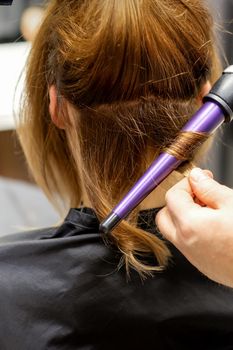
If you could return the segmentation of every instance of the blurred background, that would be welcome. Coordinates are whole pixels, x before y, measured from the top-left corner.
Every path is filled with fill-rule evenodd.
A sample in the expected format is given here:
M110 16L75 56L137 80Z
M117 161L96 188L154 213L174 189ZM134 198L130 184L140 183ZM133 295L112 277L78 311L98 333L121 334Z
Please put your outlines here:
M20 100L20 95L23 88L24 75L22 73L30 48L31 43L43 17L43 10L42 1L38 0L14 0L12 6L0 6L0 213L0 235L3 235L24 230L50 226L58 223L59 217L43 194L34 184L28 173L24 157L19 145L14 131L15 127L14 114L17 118Z
M5 6L0 9L0 38L1 42L12 42L16 40L19 40L21 35L20 27L20 23L23 13L27 8L37 6L41 6L43 1L39 0L14 0L12 6L10 7Z
M20 95L23 85L24 76L22 73L32 41L43 17L43 0L14 0L12 7L0 7L0 212L0 234L5 234L35 227L41 227L56 224L58 216L39 189L34 184L27 171L26 163L16 137L15 132L14 112L17 118ZM203 165L213 171L216 179L233 188L233 125L223 127L217 135L212 149L206 158ZM216 32L220 45L220 50L224 67L233 63L233 38L231 32L233 32L233 0L206 0L209 7L213 13L216 24Z
M233 188L233 124L223 126L219 133L216 136L213 148L206 158L204 165L213 171L216 179L226 185ZM233 0L208 0L207 3L213 14L216 24L216 34L219 44L219 48L224 69L228 65L233 64Z

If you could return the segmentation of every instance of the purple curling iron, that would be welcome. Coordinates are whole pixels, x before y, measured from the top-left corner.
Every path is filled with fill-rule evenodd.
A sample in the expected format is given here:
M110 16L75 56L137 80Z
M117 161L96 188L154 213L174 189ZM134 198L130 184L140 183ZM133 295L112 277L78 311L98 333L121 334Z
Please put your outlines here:
M213 133L223 122L230 122L233 117L233 66L229 66L223 73L222 77L217 81L207 96L205 96L203 100L204 104L193 116L186 124L181 131L188 132L208 133L209 134ZM122 220L128 216L130 212L140 204L165 178L183 162L165 151L159 155L139 180L135 184L132 188L100 225L100 231L106 233L111 232Z

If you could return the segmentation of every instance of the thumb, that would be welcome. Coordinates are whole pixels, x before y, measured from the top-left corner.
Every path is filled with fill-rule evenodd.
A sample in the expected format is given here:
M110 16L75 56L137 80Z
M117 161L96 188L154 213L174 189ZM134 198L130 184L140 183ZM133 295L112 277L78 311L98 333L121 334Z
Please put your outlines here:
M233 204L233 191L227 187L220 184L207 175L207 173L202 170L198 168L193 168L189 175L189 180L191 188L197 199L201 201L205 205L214 209L218 209L224 206L229 205L229 202Z

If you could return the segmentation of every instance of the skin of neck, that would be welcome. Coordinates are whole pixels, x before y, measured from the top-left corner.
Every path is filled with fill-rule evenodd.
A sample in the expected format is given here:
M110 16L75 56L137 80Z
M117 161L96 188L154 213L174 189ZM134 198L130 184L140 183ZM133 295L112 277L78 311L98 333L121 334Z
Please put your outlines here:
M165 196L167 191L184 177L184 175L176 171L173 171L162 183L143 200L139 206L139 210L144 210L154 208L159 208L165 206Z
M167 191L184 177L185 176L180 173L175 171L169 175L166 179L141 202L139 206L139 210L145 210L153 208L159 208L165 206L165 196ZM82 204L82 206L87 207L92 207L87 195L83 189Z

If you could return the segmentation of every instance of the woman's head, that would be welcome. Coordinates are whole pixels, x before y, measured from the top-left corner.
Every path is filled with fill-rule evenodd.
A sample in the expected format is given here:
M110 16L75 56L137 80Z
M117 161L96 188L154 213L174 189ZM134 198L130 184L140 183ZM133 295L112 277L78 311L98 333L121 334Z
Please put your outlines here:
M214 80L218 65L212 37L212 21L201 0L52 0L48 7L47 14L32 48L27 71L25 108L19 128L19 134L30 166L36 179L50 197L60 196L69 206L79 206L83 198L83 194L87 195L88 201L102 219L145 170L154 156L170 143L197 107L197 100L206 82ZM124 254L126 261L141 271L146 269L135 257L136 252L154 252L160 264L164 264L168 255L165 245L154 236L146 234L126 223L111 235ZM49 111L52 115L53 123Z

